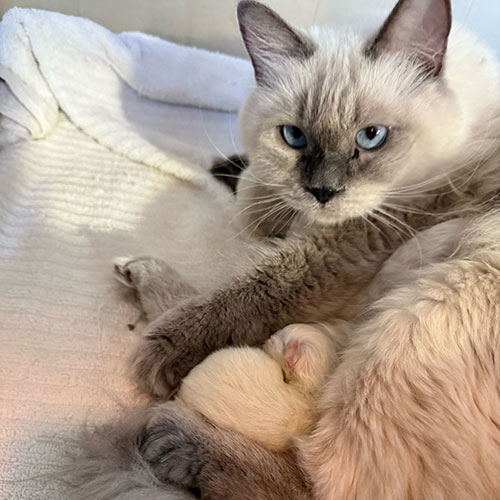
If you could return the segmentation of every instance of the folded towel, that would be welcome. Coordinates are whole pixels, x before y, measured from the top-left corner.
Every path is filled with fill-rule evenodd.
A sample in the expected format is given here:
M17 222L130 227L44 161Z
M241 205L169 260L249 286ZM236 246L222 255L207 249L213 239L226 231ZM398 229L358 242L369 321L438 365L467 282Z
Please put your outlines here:
M236 113L253 79L250 64L245 60L199 49L179 46L145 34L129 32L116 35L89 20L40 10L12 8L2 19L0 29L0 76L5 82L0 93L0 98L9 90L19 103L14 107L11 99L0 99L0 113L27 130L16 129L19 137L25 137L27 132L35 139L46 137L56 126L61 109L75 125L102 144L131 159L157 167L180 178L202 183L207 178L200 174L200 166L203 162L203 150L184 143L172 135L166 145L170 153L177 153L183 157L183 162L177 162L149 141L145 140L131 122L136 122L136 115L149 111L136 103L142 97L151 100ZM10 143L15 132L9 121L7 139Z
M137 405L138 398L127 378L126 357L137 333L128 331L127 323L135 323L138 313L122 296L111 275L111 260L118 255L152 255L166 259L192 284L205 292L238 271L237 262L246 261L246 247L232 227L231 196L202 169L213 156L238 150L235 128L237 109L246 92L252 75L248 62L219 54L181 47L138 33L113 34L87 20L42 11L13 9L0 22L0 213L0 498L12 500L68 500L73 496L49 474L57 470L82 424L108 420L117 410L116 401ZM120 498L172 498L142 487ZM185 498L172 489L174 498Z

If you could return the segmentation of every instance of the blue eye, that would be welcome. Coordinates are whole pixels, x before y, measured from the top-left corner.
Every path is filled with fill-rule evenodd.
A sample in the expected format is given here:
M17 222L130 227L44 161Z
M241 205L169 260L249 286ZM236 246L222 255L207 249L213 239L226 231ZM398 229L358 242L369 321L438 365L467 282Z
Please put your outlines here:
M280 127L281 134L285 142L291 147L297 149L301 149L307 147L307 140L303 132L297 127L290 125L284 125Z
M371 126L361 130L356 136L356 141L358 145L362 148L366 150L373 150L383 145L386 140L388 133L388 128L382 125L378 125L376 126Z

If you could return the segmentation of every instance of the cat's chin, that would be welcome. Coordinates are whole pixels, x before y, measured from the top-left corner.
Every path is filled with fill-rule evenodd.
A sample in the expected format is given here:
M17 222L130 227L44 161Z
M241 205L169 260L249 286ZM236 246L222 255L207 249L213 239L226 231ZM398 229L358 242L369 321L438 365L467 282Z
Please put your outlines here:
M314 209L310 210L305 210L297 211L300 217L304 222L304 226L309 226L313 225L315 226L326 227L340 225L353 217L344 216L334 210Z
M311 201L301 196L282 197L289 207L299 215L299 217L305 221L307 226L315 225L324 227L340 225L348 221L353 219L366 217L380 206L384 200L384 191L373 185L367 186L363 186L352 189L350 193L345 193L322 205Z

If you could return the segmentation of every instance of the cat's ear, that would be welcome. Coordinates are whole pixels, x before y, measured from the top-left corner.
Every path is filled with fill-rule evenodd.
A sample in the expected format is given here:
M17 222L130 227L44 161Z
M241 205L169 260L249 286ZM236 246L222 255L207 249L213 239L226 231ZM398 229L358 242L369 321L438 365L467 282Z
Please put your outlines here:
M267 6L255 1L244 0L239 3L237 11L241 34L254 68L256 80L259 85L271 86L273 78L273 68L279 65L280 59L291 58L307 59L314 53L315 44L303 34L293 28L275 12Z
M404 52L417 61L426 75L437 76L441 71L446 50L451 26L451 9L450 0L399 0L380 31L369 48L368 53L375 56L387 51L397 51Z

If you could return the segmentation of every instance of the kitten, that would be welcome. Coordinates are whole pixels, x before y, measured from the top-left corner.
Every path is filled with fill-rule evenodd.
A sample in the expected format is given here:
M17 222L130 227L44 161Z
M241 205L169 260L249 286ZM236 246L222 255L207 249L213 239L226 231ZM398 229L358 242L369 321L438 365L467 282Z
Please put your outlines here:
M334 339L340 335L329 327L295 324L287 327L273 335L261 349L248 347L225 348L212 354L190 372L182 382L177 397L184 405L224 428L237 431L274 451L283 451L291 446L292 438L306 433L312 424L312 397L329 371L330 363L334 358Z
M341 499L500 499L500 399L499 395L500 261L498 213L471 222L473 213L485 214L499 204L500 71L487 50L459 29L448 39L451 17L449 0L400 0L380 30L369 35L313 30L307 33L294 29L271 10L257 2L243 1L238 10L242 34L254 65L257 84L242 114L242 133L250 164L241 177L254 175L277 203L313 224L311 232L292 235L265 249L262 262L232 283L207 297L196 296L153 321L134 356L134 369L141 388L158 397L166 397L188 371L216 349L227 345L258 344L289 323L357 318L356 325L322 393L318 421L311 436L297 441L299 465L293 453L276 454L237 434L217 428L175 403L166 403L146 422L138 449L160 480L198 489L203 497L228 500ZM383 282L373 281L385 261L407 237L430 227L423 233L394 256L412 265L408 272L382 270ZM363 302L379 289L383 297L363 315ZM459 215L460 243L449 225ZM135 288L143 303L148 287ZM399 277L394 287L386 278Z

